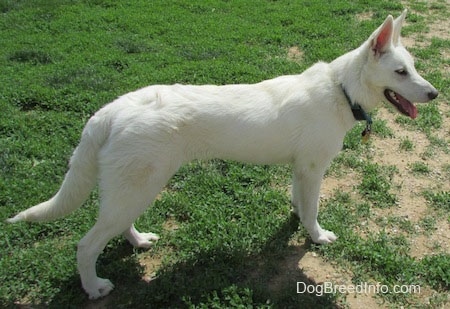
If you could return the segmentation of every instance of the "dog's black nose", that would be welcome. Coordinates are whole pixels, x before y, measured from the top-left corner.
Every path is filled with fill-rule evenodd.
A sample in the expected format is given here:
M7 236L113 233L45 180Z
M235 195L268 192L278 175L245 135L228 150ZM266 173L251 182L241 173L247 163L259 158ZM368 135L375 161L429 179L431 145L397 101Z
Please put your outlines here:
M431 100L435 99L438 95L438 91L436 90L434 90L428 93L428 98Z

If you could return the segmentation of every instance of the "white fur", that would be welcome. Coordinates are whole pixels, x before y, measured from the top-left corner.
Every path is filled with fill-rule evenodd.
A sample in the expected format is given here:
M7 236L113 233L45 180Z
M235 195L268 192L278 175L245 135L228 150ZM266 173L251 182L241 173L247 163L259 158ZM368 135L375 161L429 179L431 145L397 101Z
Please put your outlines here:
M406 11L396 21L390 15L362 46L329 63L318 63L299 75L279 77L255 84L228 85L222 86L161 85L151 86L126 94L99 110L87 123L79 145L72 156L70 168L58 193L48 201L21 212L8 222L50 220L67 214L80 206L99 179L101 198L99 216L95 225L79 243L77 256L82 285L92 300L108 294L114 288L109 280L97 278L95 266L98 256L111 238L121 233L135 246L148 247L158 236L151 233L139 233L132 223L143 212L182 164L195 159L222 158L262 164L291 163L293 170L292 200L294 213L298 215L314 242L324 244L336 241L335 233L323 229L317 221L319 189L324 173L330 162L340 149L346 133L356 122L341 87L344 87L353 102L357 102L367 111L372 110L383 98L383 90L388 87L411 101L425 102L437 96L437 91L415 71L412 58L400 43L400 31ZM402 76L395 72L400 69L408 70L408 76Z

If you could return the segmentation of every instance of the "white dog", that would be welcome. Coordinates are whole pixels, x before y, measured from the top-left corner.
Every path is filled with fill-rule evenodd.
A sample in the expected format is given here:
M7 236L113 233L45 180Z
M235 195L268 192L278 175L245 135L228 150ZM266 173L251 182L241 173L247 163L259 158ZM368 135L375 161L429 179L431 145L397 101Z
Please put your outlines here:
M314 242L321 244L333 242L336 238L335 234L322 228L317 221L319 190L324 173L330 162L341 149L345 134L359 120L367 120L366 131L370 131L370 118L365 113L374 109L384 97L402 113L412 118L417 117L417 109L411 102L427 102L437 97L438 91L416 72L412 58L400 42L400 31L407 11L395 20L391 16L358 48L329 63L319 62L299 75L283 76L255 84L226 85L222 86L162 85L151 86L126 94L99 110L87 123L80 142L71 159L70 168L59 191L49 200L19 213L8 221L43 221L61 217L80 207L99 180L101 197L98 221L78 245L77 260L83 287L92 300L108 294L114 287L109 280L97 277L95 265L98 257L110 239L121 233L135 246L147 247L158 238L155 234L138 232L132 223L144 211L181 165L194 159L222 158L260 164L291 163L293 168L292 202L294 210Z

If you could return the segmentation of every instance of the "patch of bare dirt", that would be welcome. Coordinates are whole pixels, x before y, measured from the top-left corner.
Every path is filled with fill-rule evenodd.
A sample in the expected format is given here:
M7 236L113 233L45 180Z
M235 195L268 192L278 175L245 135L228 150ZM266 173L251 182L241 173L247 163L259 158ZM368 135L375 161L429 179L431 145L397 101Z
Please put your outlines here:
M293 46L288 49L287 55L287 59L291 61L299 63L299 62L303 61L304 53L298 46Z
M160 268L162 264L163 256L159 255L147 254L142 254L139 260L140 265L144 267L145 270L144 275L142 279L143 280L148 283L149 282L156 278L156 274L158 269Z
M363 12L356 15L356 20L360 22L371 20L373 16L373 12L371 11L367 11L369 12Z
M154 254L150 254L147 252L141 253L139 260L140 265L144 267L145 271L142 280L149 282L156 278L156 274L159 269L162 265L164 256L170 254L170 250L168 248L165 252ZM174 218L170 218L164 222L163 227L166 234L175 231L179 228L179 225Z
M337 189L342 192L346 192L352 195L356 195L355 183L360 177L357 172L351 171L344 175L337 176L331 175L325 178L322 183L321 189L321 193L320 198L323 199L327 199L334 195Z
M450 244L449 225L446 220L439 220L437 223L433 232L429 234L427 233L417 236L410 238L411 246L410 256L421 259L425 255L429 255L435 252L450 252Z
M429 23L428 27L423 32L415 34L411 37L402 37L402 42L405 47L422 47L426 46L430 44L431 39L435 37L443 39L450 39L450 31L449 33L450 25L450 19L443 18L430 23ZM429 9L424 12L418 12L414 11L414 13L420 15L424 16L429 19L429 17L434 15L433 10ZM448 10L450 7L450 3L447 1L446 3L442 2L442 3L446 8L443 10ZM430 8L435 1L429 1L428 5ZM408 7L408 3L404 3L405 7ZM406 25L408 25L408 20L406 20ZM448 58L448 54L444 57Z
M389 139L374 138L373 150L377 155L375 159L379 164L395 166L398 170L393 180L398 201L398 205L386 210L376 210L378 217L395 217L410 223L416 233L407 236L411 244L412 256L418 257L436 252L436 248L440 248L440 252L450 252L449 240L450 238L449 225L446 218L436 218L436 229L432 232L424 230L420 221L431 215L429 207L422 193L427 190L450 191L450 180L447 173L442 170L444 164L450 162L450 154L436 149L434 156L425 156L426 149L430 146L430 142L424 133L409 130L398 125L395 121L396 115L390 113L385 110L380 110L377 117L387 120L387 124L395 133L395 138ZM414 151L400 151L400 141L407 138L414 143ZM449 141L448 117L443 114L445 125L436 133ZM429 172L425 174L414 173L412 165L416 163L421 163L428 167ZM394 225L390 228L392 233L400 233L400 228ZM446 108L444 104L440 104L442 108Z
M343 292L342 296L345 300L344 303L351 308L380 308L380 300L376 298L375 291L366 288L364 293L357 293L351 289L354 287L357 288L352 281L353 274L348 270L333 265L315 253L313 252L307 252L300 261L298 265L301 270L309 279L317 284L322 285L325 283L332 283L332 289Z

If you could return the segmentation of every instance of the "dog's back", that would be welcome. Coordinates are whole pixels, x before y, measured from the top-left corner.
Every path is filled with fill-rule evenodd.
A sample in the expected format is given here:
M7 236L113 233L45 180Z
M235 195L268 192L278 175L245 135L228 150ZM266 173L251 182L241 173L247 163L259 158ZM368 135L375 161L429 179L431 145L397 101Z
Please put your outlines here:
M243 84L218 86L210 85L197 86L189 85L159 85L147 87L128 94L106 106L97 114L112 117L112 132L107 142L116 144L126 140L127 147L120 147L126 152L136 151L131 145L141 148L145 147L149 156L178 156L179 152L183 152L182 163L193 159L217 157L247 162L268 164L275 163L291 163L298 151L306 152L310 143L316 143L317 139L327 140L328 145L334 141L339 141L353 121L337 102L341 95L335 81L328 63L318 63L300 75L282 76L255 84ZM115 152L109 149L103 153L111 155ZM339 142L332 150L337 151L340 147ZM318 136L328 128L326 136ZM157 150L165 154L156 154Z

